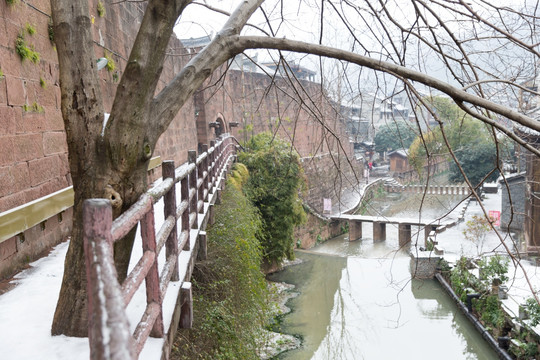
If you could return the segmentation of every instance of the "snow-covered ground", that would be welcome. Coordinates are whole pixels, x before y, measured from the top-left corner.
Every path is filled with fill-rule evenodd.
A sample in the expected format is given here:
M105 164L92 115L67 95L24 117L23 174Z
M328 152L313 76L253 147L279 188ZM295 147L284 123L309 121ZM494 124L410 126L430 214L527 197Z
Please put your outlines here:
M479 204L474 200L469 203L464 221L451 228L437 235L437 239L440 248L444 249L444 258L450 262L455 262L460 256L476 257L480 254L488 256L494 254L508 255L506 248L508 248L516 259L510 261L508 275L510 279L506 284L508 288L508 299L502 300L507 312L517 317L519 305L524 304L526 299L532 297L532 291L540 290L540 268L530 260L526 259L519 260L520 257L517 252L519 239L515 233L507 233L497 227L500 237L493 231L489 231L481 246L465 239L463 232L466 228L466 223L475 215L484 216ZM501 211L501 192L495 194L486 194L482 203L487 211L494 210ZM534 330L540 334L540 325Z
M89 347L87 338L73 338L62 336L50 336L50 329L62 279L63 265L68 243L61 243L48 256L32 263L30 267L16 276L14 288L0 296L0 358L4 360L67 359L73 360L89 358ZM511 265L509 287L509 299L504 301L506 307L517 314L517 306L532 295L523 270L525 271L534 290L540 289L540 272L538 267L526 260L521 260L522 268ZM463 232L466 221L476 214L481 214L480 206L472 200L465 214L465 221L437 235L437 239L449 260L464 255L477 255L477 247L463 238ZM132 329L140 319L141 311L145 307L144 287L135 296L127 310ZM139 359L160 359L163 340L150 338L141 354ZM180 283L172 283L165 300L164 317L167 329ZM483 244L483 252L505 252L495 232L489 232ZM500 210L501 204L500 194L487 194L484 204L487 210ZM501 232L505 243L513 250L514 244L510 235ZM162 212L159 207L155 209L157 226L163 220L158 218ZM141 247L136 245L135 249L140 257ZM183 255L181 262L186 260Z
M5 360L65 359L74 360L87 360L90 356L88 339L62 336L51 336L50 331L53 317L60 290L63 273L64 261L69 243L65 242L55 247L49 255L30 264L29 268L16 275L13 281L16 286L0 296L0 359ZM126 310L132 333L141 319L146 307L145 286L143 281ZM163 316L165 331L169 329L181 282L170 282L163 303ZM138 359L160 359L164 340L160 338L148 338ZM190 251L182 251L179 256L180 279L183 279L199 230L190 230ZM135 241L129 270L130 272L142 255L142 243L139 226ZM154 205L156 234L164 222L163 198ZM165 251L161 251L158 260L158 266L162 267L165 262ZM208 211L208 203L204 203L204 214ZM199 229L203 216L199 215ZM152 186L157 186L162 180L158 180ZM177 190L177 203L181 192Z
M68 242L64 242L55 247L49 255L30 264L30 268L19 273L13 281L17 286L0 296L0 339L1 359L6 360L56 359L85 360L89 359L89 344L87 338L77 338L62 336L51 336L50 330L62 280L64 260L68 247ZM146 306L144 283L135 295L127 309L127 313L132 331L140 320ZM178 291L180 286L180 282L171 282L164 300L163 311L165 329L169 327ZM139 358L144 359L160 359L163 339L149 338ZM142 253L139 233L134 250L134 257L140 257ZM161 222L158 218L162 211L162 204L158 203L156 207L156 227ZM164 264L163 259L158 263Z

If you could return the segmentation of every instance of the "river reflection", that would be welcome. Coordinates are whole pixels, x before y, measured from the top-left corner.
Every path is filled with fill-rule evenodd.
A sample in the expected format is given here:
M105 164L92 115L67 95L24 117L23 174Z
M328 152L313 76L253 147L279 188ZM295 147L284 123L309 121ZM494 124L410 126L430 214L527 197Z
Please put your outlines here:
M283 332L301 335L304 340L303 347L282 355L281 359L471 359L495 359L496 355L457 308L436 281L411 280L409 269L409 257L406 251L392 251L396 244L391 240L375 244L369 239L349 243L343 236L329 241L309 252L298 252L297 256L305 261L270 277L274 281L284 281L296 285L300 295L288 302L294 312L284 318L282 325Z

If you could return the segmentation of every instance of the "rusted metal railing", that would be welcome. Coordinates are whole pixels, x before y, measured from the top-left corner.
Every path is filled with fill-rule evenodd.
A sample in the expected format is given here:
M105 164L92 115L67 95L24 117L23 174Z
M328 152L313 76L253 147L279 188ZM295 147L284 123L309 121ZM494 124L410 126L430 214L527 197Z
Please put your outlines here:
M92 359L137 359L149 336L161 338L165 336L162 306L170 281L182 281L179 292L180 301L175 302L180 309L180 327L191 327L192 317L192 299L190 279L194 261L181 264L183 268L179 270L179 256L181 252L190 252L189 259L193 258L198 247L198 239L206 240L204 229L208 220L209 206L205 207L216 199L224 178L223 173L231 163L236 150L233 138L228 137L214 145L203 147L204 152L197 157L195 151L188 151L188 162L176 169L173 161L165 161L162 166L163 182L143 195L134 205L113 221L110 201L102 199L86 200L83 206L84 245L86 258L87 276L89 339ZM122 285L118 283L113 257L113 244L131 231L139 222L141 233L143 254ZM125 309L144 280L146 289L146 308L132 335L130 331ZM164 221L157 233L155 227L154 206L162 197L164 202ZM165 247L165 264L159 269L157 259L163 247ZM179 197L176 190L178 183L180 187ZM198 235L191 238L193 230Z

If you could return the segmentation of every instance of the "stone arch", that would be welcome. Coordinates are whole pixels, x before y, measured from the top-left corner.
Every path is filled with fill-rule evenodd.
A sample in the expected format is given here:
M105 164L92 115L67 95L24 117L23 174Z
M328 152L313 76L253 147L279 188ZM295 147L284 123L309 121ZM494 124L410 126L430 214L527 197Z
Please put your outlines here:
M218 137L224 133L228 133L229 132L229 128L225 118L222 113L217 113L215 123L216 125L214 129L215 133L215 136Z

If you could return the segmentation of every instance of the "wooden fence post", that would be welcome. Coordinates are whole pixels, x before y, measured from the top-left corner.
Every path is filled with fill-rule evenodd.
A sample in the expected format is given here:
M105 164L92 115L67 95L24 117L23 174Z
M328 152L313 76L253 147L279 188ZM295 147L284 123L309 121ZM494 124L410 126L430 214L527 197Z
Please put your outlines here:
M209 194L213 194L213 189L215 182L216 162L215 164L216 158L216 152L215 141L211 139L210 144L211 149L212 147L212 151L210 155L209 170Z
M177 205L176 202L176 184L174 184L175 176L175 166L174 161L164 161L162 164L162 176L164 181L167 178L173 178L173 185L169 191L164 196L164 218L166 219L170 216L174 217L174 225L166 241L166 259L173 254L178 259L177 223L176 210ZM178 261L177 261L172 272L171 281L179 281Z
M188 328L186 329L192 328L193 318L193 308L192 291L192 287L190 282L184 282L181 287L180 295L181 299L181 311L179 325L180 328Z
M87 283L88 334L90 347L90 358L97 360L131 360L136 358L134 346L125 310L122 292L119 285L113 257L111 229L112 221L112 208L109 200L101 199L90 199L83 202L83 237L85 256ZM108 327L109 335L105 338L101 330ZM107 267L109 271L103 271L103 267Z
M184 251L190 251L190 208L191 208L189 196L189 176L186 175L181 181L181 197L182 201L186 201L188 206L184 210L181 215L181 232L184 238L184 245L182 249Z
M196 161L197 156L195 150L189 150L188 153L188 162L195 165L194 169L189 173L189 192L191 196L189 209L190 213L190 222L191 220L191 214L194 214L194 222L191 227L193 229L197 229L198 225L198 194L197 187L198 171L198 167ZM193 196L191 194L193 189Z
M163 318L162 313L162 298L160 288L160 282L157 261L154 261L145 279L146 287L147 304L155 303L159 305L155 311L158 313L150 316L156 316L155 322L150 334L153 337L162 337L164 332ZM148 251L156 253L154 254L157 259L156 248L155 230L154 211L152 206L141 221L141 234L143 245L143 253Z
M202 174L201 176L203 177L202 190L203 197L202 198L203 202L208 200L209 188L210 179L209 162L209 158L210 154L208 152L208 145L203 143L202 147L203 153L206 153L206 156L202 162ZM204 212L204 204L202 210L201 208L201 213ZM206 173L206 177L204 177L205 172Z
M197 260L206 260L207 258L207 235L205 231L201 231L199 234L199 248L197 256Z

